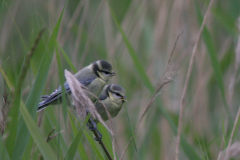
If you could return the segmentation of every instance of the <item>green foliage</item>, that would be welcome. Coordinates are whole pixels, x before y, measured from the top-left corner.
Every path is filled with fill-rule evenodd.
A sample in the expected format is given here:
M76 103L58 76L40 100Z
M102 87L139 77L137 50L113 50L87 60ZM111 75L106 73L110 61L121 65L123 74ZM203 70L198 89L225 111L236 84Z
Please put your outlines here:
M36 113L37 108L41 95L50 93L65 82L64 71L66 69L74 73L83 67L99 59L104 59L110 62L117 75L111 79L110 83L115 83L124 87L127 93L128 101L117 117L112 119L112 123L106 122L109 128L113 127L114 136L101 124L96 125L102 134L104 144L113 158L115 154L118 160L129 140L133 136L133 140L130 144L123 159L174 159L180 102L189 62L189 58L209 2L196 0L187 2L167 1L116 1L89 1L85 0L79 1L73 0L64 5L61 1L44 1L16 0L4 1L0 4L0 96L5 101L0 101L0 131L4 131L0 138L0 159L67 159L108 159L103 150L86 127L87 119L82 123L76 117L75 110L71 108L67 99L63 97L63 104L56 106L50 106L41 113ZM240 140L238 133L240 120L236 120L236 131L233 127L240 101L238 97L240 91L239 80L239 68L236 54L239 34L238 25L240 0L219 0L214 3L205 25L197 51L191 76L184 103L183 121L179 159L217 159L219 152L227 148L232 131L233 133L233 143ZM173 54L171 66L167 73L167 77L175 80L164 86L143 119L138 129L134 131L142 114L154 93L165 70L177 36L184 31L180 37ZM33 52L29 50L34 46L38 34L44 26L47 30L41 35ZM228 88L231 80L236 71L235 83L232 90ZM56 127L52 135L48 133ZM171 76L178 71L177 75ZM100 4L102 8L98 11Z
M74 139L70 147L69 148L67 153L65 157L65 160L72 159L73 159L76 153L78 146L82 145L80 141L83 134L84 129L89 119L90 115L88 115L85 119L85 121L83 123L83 129L79 129L79 130L76 135L76 130L74 134L75 134L76 137ZM83 149L83 151L79 150L80 154L82 157L82 159L87 158L87 156L85 152L83 152L84 150L84 149L82 146L81 149ZM71 119L71 123L73 130L75 130L77 129L76 128L74 124L73 119L74 118L70 117Z
M72 129L74 133L74 136L77 137L73 140L77 141L74 143L77 144L75 147L75 148L78 147L79 154L81 158L81 159L85 159L87 160L88 158L87 154L85 150L82 142L80 142L82 134L83 134L83 130L81 129L80 128L78 132L77 129L74 123L74 119L76 121L75 117L73 115L72 116L70 112L68 112L69 114L71 125ZM75 153L72 154L68 153L70 155L75 155ZM87 117L85 121L89 119L89 117ZM86 126L86 121L84 124L83 122L83 128L85 123ZM72 143L73 146L75 144L73 143ZM71 151L70 149L69 147L69 151ZM77 142L78 140L78 144Z

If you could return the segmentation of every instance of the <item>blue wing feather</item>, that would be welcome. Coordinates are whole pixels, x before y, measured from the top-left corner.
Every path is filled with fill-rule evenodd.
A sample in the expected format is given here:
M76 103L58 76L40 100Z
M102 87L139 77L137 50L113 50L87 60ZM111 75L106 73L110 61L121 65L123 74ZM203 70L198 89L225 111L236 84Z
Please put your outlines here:
M61 101L62 92L61 85L58 89L51 93L47 98L46 94L44 97L44 101L40 102L38 107L38 111L39 111L45 108L51 103L58 100ZM79 79L78 80L82 85L86 86L88 85L96 79L96 76L92 76L91 78ZM64 84L64 87L67 93L70 94L71 92L69 85L66 81Z

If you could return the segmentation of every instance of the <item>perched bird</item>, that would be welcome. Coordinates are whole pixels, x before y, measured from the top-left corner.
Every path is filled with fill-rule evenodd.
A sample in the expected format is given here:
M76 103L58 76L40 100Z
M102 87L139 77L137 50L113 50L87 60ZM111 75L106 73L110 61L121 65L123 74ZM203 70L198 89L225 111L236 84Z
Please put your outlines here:
M74 75L83 86L85 86L88 91L92 93L98 97L102 90L105 85L111 77L115 75L116 74L112 71L112 67L111 64L104 60L98 60L85 67L79 71ZM41 111L49 105L54 104L61 102L62 94L62 88L60 85L58 89L57 89L49 95L45 95L41 97L43 101L39 103L37 111ZM72 93L69 86L67 82L65 82L64 85L65 90L68 95ZM94 102L96 101L96 97L86 92L86 95Z
M127 99L125 91L125 89L118 85L114 84L109 84L104 87L95 106L97 110L97 111L103 120L106 121L110 118L109 117L106 111L106 108L111 117L112 118L116 117L120 110L121 110L123 103L127 101L126 99ZM90 130L92 131L96 130L98 134L98 137L95 137L96 142L97 141L101 141L102 137L102 134L97 130L96 123L98 123L98 120L91 117L90 118L87 125Z
M109 118L107 113L106 110L108 111L112 118L116 117L120 110L121 110L123 103L127 101L126 98L127 100L125 89L118 85L114 84L109 84L104 87L99 97L99 102L98 100L95 106L97 110L97 111L104 121L107 121ZM95 121L97 122L96 119ZM106 107L106 109L104 108Z

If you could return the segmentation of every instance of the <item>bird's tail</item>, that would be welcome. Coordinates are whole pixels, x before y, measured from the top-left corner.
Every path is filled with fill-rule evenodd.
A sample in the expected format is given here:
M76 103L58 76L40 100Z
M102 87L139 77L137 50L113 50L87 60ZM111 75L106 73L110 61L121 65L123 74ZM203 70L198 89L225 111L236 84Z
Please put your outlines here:
M37 111L38 112L44 109L49 105L47 104L46 104L45 100L50 96L48 95L42 95L41 98L43 101L39 103Z
M37 111L38 112L44 109L49 105L45 104L44 105L45 101L42 101L41 103L40 101Z
M49 95L42 95L41 98L43 101L49 97Z

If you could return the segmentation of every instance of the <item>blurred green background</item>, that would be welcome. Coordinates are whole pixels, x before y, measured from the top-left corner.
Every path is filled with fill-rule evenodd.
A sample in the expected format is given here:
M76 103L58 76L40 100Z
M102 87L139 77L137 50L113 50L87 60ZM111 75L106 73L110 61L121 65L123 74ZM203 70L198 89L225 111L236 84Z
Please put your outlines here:
M1 0L0 5L0 64L13 86L17 87L22 65L41 29L46 28L30 60L30 66L21 85L21 99L28 109L33 107L30 113L35 120L35 126L38 121L34 111L41 98L36 95L49 94L60 85L62 76L57 74L67 69L74 73L71 63L79 70L94 61L101 59L108 60L113 66L113 70L118 74L109 82L118 84L124 87L127 93L128 101L122 109L117 117L113 119L113 129L117 143L114 149L119 159L132 134L130 127L134 130L165 70L178 35L182 32L173 54L171 66L167 75L175 80L161 88L161 92L147 113L134 135L136 147L132 141L123 159L174 159L176 142L176 132L178 121L180 101L192 51L204 16L210 1L206 0L185 1L151 0L117 0L105 1L83 0L79 1L73 0L66 1L48 0L35 1L27 0ZM240 99L238 97L240 91L239 78L240 49L239 26L240 0L215 0L207 19L197 50L184 103L182 134L184 141L180 146L180 152L179 159L217 159L219 153L227 147L230 135L239 106ZM65 156L75 138L75 134L66 107L58 106L49 107L44 111L40 128L41 135L46 138L51 130L56 127L54 133L62 132L48 143L56 156L60 159L72 159ZM1 72L0 79L1 111L0 115L2 138L0 149L8 158L14 157L14 144L7 143L11 136L11 129L7 127L11 122L11 117L8 117L9 109L14 104L20 105L20 101L12 104L13 96ZM87 134L93 139L92 133L86 130L79 143L84 147L85 153L78 152L69 154L76 159L87 159L80 154L86 154L88 159L107 159L98 144L94 142L102 158L87 138ZM39 145L30 131L30 138L16 138L26 141L21 153L17 154L17 159L39 159L43 151L38 149ZM63 10L63 15L57 35L57 44L49 44L49 40ZM28 105L30 94L38 78L41 83L39 93L35 89L36 96L32 95L31 99L33 106ZM13 123L13 128L18 128L18 137L20 123L22 119L21 107L17 114L17 123ZM112 144L107 133L103 135L103 140L110 149ZM53 53L53 57L49 56L49 64L44 58L44 53ZM50 65L50 70L48 67L38 70L43 61ZM239 126L232 142L239 141ZM69 63L62 53L61 47L71 61ZM41 75L46 75L47 79L40 79ZM125 34L130 43L123 39ZM102 126L99 126L100 130L104 130ZM119 28L119 23L124 32Z

